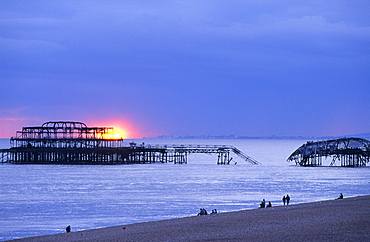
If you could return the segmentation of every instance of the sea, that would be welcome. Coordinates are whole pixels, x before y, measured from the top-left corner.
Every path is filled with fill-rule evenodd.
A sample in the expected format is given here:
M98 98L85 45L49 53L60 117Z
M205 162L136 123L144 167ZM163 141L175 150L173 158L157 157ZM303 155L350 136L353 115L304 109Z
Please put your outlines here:
M262 200L271 201L272 206L282 206L282 196L289 194L292 204L335 199L343 192L344 198L370 194L370 166L356 168L333 166L329 166L330 161L320 167L302 167L286 161L289 155L308 140L258 139L138 139L126 141L154 145L158 144L211 145L233 145L262 164L253 165L232 154L233 160L230 165L217 165L217 155L199 154L189 154L187 165L169 163L159 164L109 165L30 165L0 164L0 241L35 236L63 233L69 224L72 232L105 227L160 220L194 216L203 208L210 212L216 208L219 213L258 208ZM9 148L9 139L0 139L0 148Z

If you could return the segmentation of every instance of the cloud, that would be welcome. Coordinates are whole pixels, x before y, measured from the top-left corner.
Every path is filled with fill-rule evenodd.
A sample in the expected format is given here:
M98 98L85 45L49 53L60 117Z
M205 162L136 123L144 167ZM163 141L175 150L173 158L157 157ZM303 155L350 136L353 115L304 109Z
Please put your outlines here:
M3 30L0 34L1 76L0 107L10 108L29 107L28 116L44 119L94 120L94 114L109 120L119 117L139 126L147 133L170 134L214 134L233 133L242 135L297 134L326 133L320 128L324 122L330 123L327 110L352 109L356 115L345 117L347 124L356 123L364 129L370 128L358 113L370 104L364 93L369 92L369 18L367 13L370 7L364 0L349 5L346 1L327 2L317 1L304 2L236 1L80 1L23 2L18 4L2 1L0 25ZM343 132L349 132L351 124L343 127Z

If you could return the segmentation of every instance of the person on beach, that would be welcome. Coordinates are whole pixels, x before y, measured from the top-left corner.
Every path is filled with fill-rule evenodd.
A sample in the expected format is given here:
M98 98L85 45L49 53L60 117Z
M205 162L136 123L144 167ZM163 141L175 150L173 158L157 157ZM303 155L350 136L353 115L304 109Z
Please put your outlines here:
M69 224L66 228L66 232L69 233L71 230L71 228Z
M265 199L263 199L263 200L260 204L260 208L265 208L266 204Z
M268 205L265 207L272 207L271 201L269 201Z
M286 197L284 195L282 199L284 205L285 207L286 201Z
M341 192L339 196L337 199L343 199L343 194Z
M211 214L217 214L217 209L213 209L215 210L212 210Z
M287 205L289 205L290 199L289 195L287 193L286 199Z
M201 215L207 215L208 214L206 210L204 208L200 208L200 213L199 211L198 216Z

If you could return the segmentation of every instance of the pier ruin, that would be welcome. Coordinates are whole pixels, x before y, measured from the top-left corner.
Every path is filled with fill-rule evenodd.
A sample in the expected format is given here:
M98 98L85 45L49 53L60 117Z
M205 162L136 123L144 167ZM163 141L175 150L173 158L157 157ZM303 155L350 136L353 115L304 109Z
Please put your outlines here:
M218 145L151 145L137 144L133 142L126 145L123 139L114 137L114 127L89 127L85 124L81 122L71 122L60 121L56 122L46 122L40 126L32 127L23 127L21 131L17 131L15 137L10 138L10 149L0 149L0 163L25 164L87 164L91 165L118 164L163 163L173 162L171 163L183 164L188 162L188 155L194 153L213 154L217 154L217 164L229 164L233 159L231 153L252 164L259 164L259 162L250 157L237 148L232 146Z
M310 141L305 144L301 146L296 150L288 157L287 161L294 161L297 165L304 166L322 166L325 160L329 160L330 163L329 166L339 165L343 167L355 167L366 166L370 159L370 141L365 139L357 138L341 138L337 139L322 141L315 141L317 142Z

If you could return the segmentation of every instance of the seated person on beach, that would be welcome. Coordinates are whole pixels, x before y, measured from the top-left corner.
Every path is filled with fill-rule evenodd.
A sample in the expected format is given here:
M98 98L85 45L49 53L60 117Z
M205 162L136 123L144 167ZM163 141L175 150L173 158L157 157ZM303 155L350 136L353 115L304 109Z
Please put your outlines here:
M215 209L213 210L212 210L211 214L216 214L217 212L217 210Z
M208 214L206 210L203 208L201 208L199 214L198 212L198 216L201 215L207 215Z
M340 195L337 199L343 199L343 194L341 192Z
M268 205L265 207L272 207L272 205L270 201L269 201Z
M260 208L265 208L266 204L265 206L265 199L263 199L263 200L260 204Z

